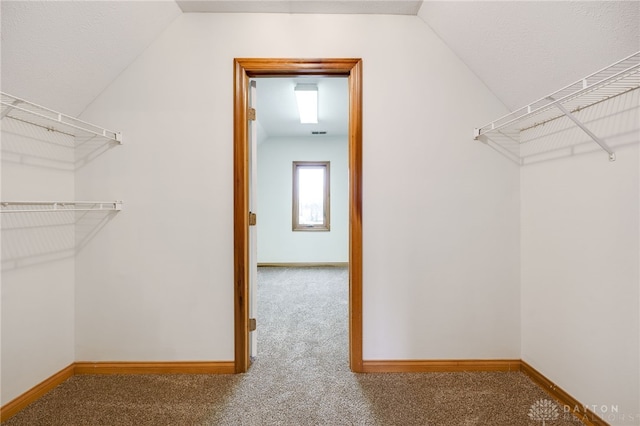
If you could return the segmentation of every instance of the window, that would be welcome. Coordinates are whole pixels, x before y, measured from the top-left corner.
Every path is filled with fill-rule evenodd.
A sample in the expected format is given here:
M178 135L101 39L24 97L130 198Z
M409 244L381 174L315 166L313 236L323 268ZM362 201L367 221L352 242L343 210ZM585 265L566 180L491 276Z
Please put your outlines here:
M309 162L302 161L298 162L293 162L293 231L330 231L330 195L329 191L330 185L330 162Z

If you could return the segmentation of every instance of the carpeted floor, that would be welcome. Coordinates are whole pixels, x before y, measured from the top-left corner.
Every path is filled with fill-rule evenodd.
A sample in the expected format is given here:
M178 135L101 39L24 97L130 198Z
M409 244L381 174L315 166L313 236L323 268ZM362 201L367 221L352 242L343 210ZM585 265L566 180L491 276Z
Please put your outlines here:
M348 367L347 347L348 273L347 268L319 267L315 268L260 268L258 291L258 355L247 375L86 375L73 377L3 424L7 426L28 425L332 425L440 425L444 426L493 425L542 425L542 418L529 418L530 409L537 401L551 398L521 373L501 373L352 374ZM558 407L557 416L547 417L546 426L575 426L582 423Z

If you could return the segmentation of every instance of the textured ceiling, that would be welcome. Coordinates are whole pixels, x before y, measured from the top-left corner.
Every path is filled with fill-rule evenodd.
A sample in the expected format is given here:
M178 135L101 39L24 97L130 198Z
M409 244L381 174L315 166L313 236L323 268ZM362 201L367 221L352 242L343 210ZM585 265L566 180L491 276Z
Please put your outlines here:
M2 37L2 90L11 94L70 115L79 115L141 52L182 12L174 1L157 2L141 1L2 1L0 5Z
M640 50L640 1L560 1L507 1L491 2L425 1L418 14L510 110L526 105Z
M176 0L183 12L241 13L245 12L258 13L312 13L335 14L391 14L416 15L423 0L416 1L408 0L321 0L239 0L232 1L226 0Z
M418 14L509 109L520 107L615 61L640 50L640 1L534 1L486 1L322 0L278 1L274 0L144 1L17 1L1 0L0 5L2 32L2 90L71 115L78 115L180 14L187 11L321 13L363 13Z

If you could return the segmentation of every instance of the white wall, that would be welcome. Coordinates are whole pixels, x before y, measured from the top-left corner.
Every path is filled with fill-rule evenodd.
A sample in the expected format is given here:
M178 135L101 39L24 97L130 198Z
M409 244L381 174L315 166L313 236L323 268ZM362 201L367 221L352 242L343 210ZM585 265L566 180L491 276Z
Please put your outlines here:
M567 130L563 120L548 124L545 133L551 135L535 142L548 148L575 145L577 155L570 155L568 147L555 152L554 159L531 163L521 168L522 290L522 359L531 365L592 410L612 425L640 424L639 320L639 250L640 184L639 165L640 95L636 92L577 113L590 129L614 147L618 159L609 163L607 154L578 130ZM615 405L619 413L610 413Z
M1 387L0 405L4 405L19 395L72 363L74 359L74 260L75 217L72 212L58 213L6 213L2 215L1 328ZM2 121L1 145L2 151L1 176L1 197L3 201L74 200L74 166L73 139L4 117Z
M610 130L627 129L615 137L619 160L610 164L601 151L529 164L521 170L485 145L471 141L471 129L507 111L418 17L390 16L185 14L178 18L83 114L84 118L124 132L126 145L102 152L85 165L51 147L31 134L27 156L15 156L5 129L2 135L2 199L124 199L126 208L88 239L77 218L54 219L36 216L49 244L68 240L68 234L83 242L75 260L57 245L52 258L18 220L2 218L2 405L75 360L229 360L233 358L233 289L232 58L237 57L362 57L364 62L364 359L522 358L585 404L617 405L623 414L639 412L640 346L638 241L640 237L638 176L637 117L609 121ZM32 242L27 247L9 244L12 233ZM62 239L47 234L51 228L62 230Z
M233 197L232 61L234 57L362 57L364 66L363 226L364 242L364 355L365 359L520 358L519 226L519 168L471 138L473 127L505 112L504 108L443 43L415 16L231 14L186 14L177 19L82 115L124 132L125 146L110 151L76 174L76 196L108 193L125 201L125 209L78 255L76 264L77 360L231 360L233 356Z
M349 233L348 200L348 141L346 137L317 136L298 138L271 138L258 145L258 197L257 212L259 219L257 223L258 235L258 263L267 263L344 262L348 262ZM292 161L330 161L330 232L292 232Z

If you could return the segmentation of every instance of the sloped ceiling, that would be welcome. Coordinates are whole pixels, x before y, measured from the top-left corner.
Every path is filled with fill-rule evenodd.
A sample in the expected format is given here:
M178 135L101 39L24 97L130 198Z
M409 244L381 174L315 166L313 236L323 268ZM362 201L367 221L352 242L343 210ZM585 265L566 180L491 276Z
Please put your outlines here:
M256 0L68 1L16 1L2 0L0 4L2 45L1 60L1 82L2 90L71 115L79 115L179 14L187 12L372 13L418 15L451 48L506 106L512 109L524 105L609 64L640 50L640 1L535 1L491 1L327 0L296 0L292 1Z
M426 0L418 14L510 110L524 106L640 50L640 1L535 1L484 1L470 2Z
M174 1L2 1L0 5L2 46L1 57L1 86L3 91L70 115L77 116L177 17L182 13Z

